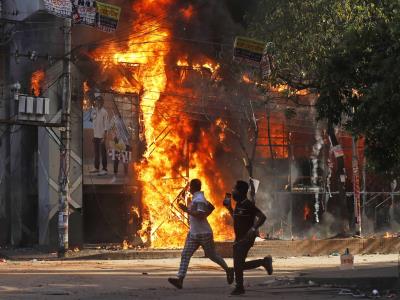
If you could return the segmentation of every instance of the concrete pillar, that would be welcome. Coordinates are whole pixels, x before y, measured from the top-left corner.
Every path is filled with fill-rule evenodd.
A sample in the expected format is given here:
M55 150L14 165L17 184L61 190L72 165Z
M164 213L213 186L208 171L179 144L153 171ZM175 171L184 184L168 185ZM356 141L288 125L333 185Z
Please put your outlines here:
M4 245L9 243L10 219L9 211L10 211L9 183L10 161L9 159L10 155L9 130L9 126L5 125L1 125L0 128L0 245ZM9 83L7 79L9 67L9 49L7 45L0 46L0 119L6 119L9 115L9 102L10 96L8 87ZM2 30L0 28L0 34L2 34Z

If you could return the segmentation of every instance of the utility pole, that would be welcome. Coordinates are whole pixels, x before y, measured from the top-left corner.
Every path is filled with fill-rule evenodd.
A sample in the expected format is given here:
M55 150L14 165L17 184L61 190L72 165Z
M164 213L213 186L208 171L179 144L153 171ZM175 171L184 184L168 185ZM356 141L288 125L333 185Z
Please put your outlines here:
M353 184L354 206L354 210L356 222L356 235L357 235L361 236L362 232L361 233L362 228L361 219L361 211L360 190L360 180L359 176L358 155L357 139L353 136L352 139L352 153L353 177Z
M60 128L61 134L60 157L59 182L59 202L58 225L59 244L58 251L58 256L63 257L67 251L69 246L68 231L68 227L69 207L68 200L70 196L69 183L70 154L71 128L70 120L71 104L71 66L70 62L71 54L70 56L71 48L71 19L65 18L63 27L64 35L64 50L63 73L62 109L62 123L64 127Z
M0 127L0 152L5 163L4 169L0 173L0 197L4 197L0 202L0 206L2 201L6 202L2 204L5 210L0 212L0 219L4 218L5 222L1 224L3 232L0 235L0 242L11 244L12 237L11 233L12 215L12 208L11 210L12 203L10 195L10 188L11 182L10 178L11 174L11 158L10 160L11 147L10 143L11 125L4 124L6 125ZM9 44L7 43L6 24L0 20L0 98L0 118L9 119L11 106L14 100L10 100L9 85ZM1 2L0 5L0 18L2 17L1 10Z

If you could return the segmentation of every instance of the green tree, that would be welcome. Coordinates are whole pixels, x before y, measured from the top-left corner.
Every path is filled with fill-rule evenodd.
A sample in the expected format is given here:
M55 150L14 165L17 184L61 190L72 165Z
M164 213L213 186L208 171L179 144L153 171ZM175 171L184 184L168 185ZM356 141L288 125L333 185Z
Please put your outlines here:
M400 107L400 73L398 66L400 59L400 5L398 1L381 1L379 8L379 13L374 16L368 25L348 30L343 37L343 42L332 51L329 58L320 67L320 74L318 108L320 117L331 118L338 124L344 112L347 117L346 127L357 135L366 137L366 153L369 164L376 172L390 174L397 177L400 173L400 124L398 114Z
M395 68L397 44L399 0L262 0L254 12L247 17L250 19L249 34L259 39L273 42L273 51L276 67L273 73L272 82L285 82L295 89L310 88L320 95L317 104L319 117L328 120L328 133L333 146L339 145L333 127L346 121L347 128L355 133L366 137L366 154L377 170L393 171L399 162L399 144L395 134L398 128L394 110L398 104L396 88L397 72ZM348 218L344 185L339 178L345 172L343 156L337 160L338 168L339 210L335 216Z

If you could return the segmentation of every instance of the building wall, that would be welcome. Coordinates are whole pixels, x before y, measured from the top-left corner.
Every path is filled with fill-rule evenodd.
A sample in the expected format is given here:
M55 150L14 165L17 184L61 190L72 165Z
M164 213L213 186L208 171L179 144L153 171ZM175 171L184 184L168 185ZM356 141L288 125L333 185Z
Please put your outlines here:
M10 174L2 183L0 178L0 244L11 244L17 246L38 244L55 247L58 239L57 230L59 155L59 146L56 142L60 135L59 131L42 127L17 125L10 128L13 133L6 135L7 139L0 147L1 159L7 151L11 152L10 163ZM30 79L33 72L42 68L47 76L42 87L44 96L50 97L51 113L47 121L60 122L60 117L62 82L62 64L60 60L64 53L63 44L62 19L39 10L43 8L42 1L5 0L3 9L4 17L11 20L22 22L15 25L13 38L8 45L7 54L0 64L5 63L6 68L0 68L0 85L3 78L7 80L7 84L19 81L22 87L21 93L30 94ZM70 178L70 185L73 191L70 199L72 218L79 225L71 224L75 231L70 233L70 240L82 234L82 228L79 227L82 202L81 177L81 138L80 105L73 106L72 146L73 152L71 161ZM34 50L40 57L35 61L23 56ZM2 118L6 118L7 111L0 108L0 114ZM15 115L16 110L13 104L10 108L10 116ZM3 95L0 99L5 97L8 102L11 95ZM6 218L1 216L6 208ZM21 56L16 58L17 51ZM53 58L47 60L46 55Z

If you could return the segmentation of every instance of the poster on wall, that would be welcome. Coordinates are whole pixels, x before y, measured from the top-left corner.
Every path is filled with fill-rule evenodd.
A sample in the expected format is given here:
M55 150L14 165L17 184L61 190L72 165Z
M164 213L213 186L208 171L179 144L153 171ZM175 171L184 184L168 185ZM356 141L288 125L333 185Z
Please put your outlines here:
M69 0L44 0L44 6L47 12L54 15L59 16L57 17L67 18L71 17L72 11L72 2Z
M138 125L138 112L137 97L133 95L123 95L111 93L96 93L91 100L84 100L83 113L83 164L84 184L127 184L133 179L133 164L137 156L137 150L139 130Z
M121 12L121 7L102 2L93 0L44 0L44 8L49 13L64 18L71 18L75 24L82 24L90 26L106 32L114 32L117 28L117 27Z

